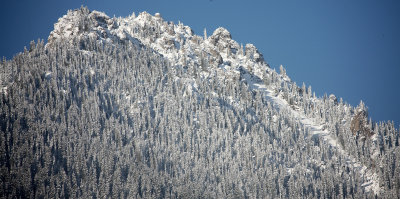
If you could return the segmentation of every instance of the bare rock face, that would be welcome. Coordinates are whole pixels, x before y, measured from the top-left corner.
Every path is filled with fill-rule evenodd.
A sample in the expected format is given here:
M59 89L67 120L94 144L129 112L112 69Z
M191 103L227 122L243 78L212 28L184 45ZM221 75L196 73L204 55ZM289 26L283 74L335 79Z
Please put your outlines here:
M353 135L357 135L358 132L359 134L360 135L366 137L370 137L373 135L373 131L370 128L368 124L368 112L365 107L363 103L361 101L361 104L357 108L354 116L352 120L350 125L350 129L353 134Z

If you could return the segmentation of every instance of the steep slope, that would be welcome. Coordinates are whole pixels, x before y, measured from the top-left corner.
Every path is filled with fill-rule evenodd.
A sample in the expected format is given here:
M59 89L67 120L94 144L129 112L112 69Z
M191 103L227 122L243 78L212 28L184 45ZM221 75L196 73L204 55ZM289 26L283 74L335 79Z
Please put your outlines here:
M226 29L219 28L210 36L199 37L187 26L164 21L159 13L153 16L145 12L125 18L111 18L103 13L82 8L67 13L55 25L46 45L42 42L31 45L30 49L1 64L5 69L0 101L1 111L1 175L2 183L0 195L4 197L63 197L67 198L110 197L211 198L274 198L278 197L299 198L347 198L370 197L394 198L400 195L399 158L399 133L391 123L374 124L368 120L364 104L354 108L333 96L318 98L304 84L300 87L287 76L282 66L279 74L270 68L254 45L248 43L244 48L235 41Z
M326 124L313 118L310 118L304 115L304 113L294 110L290 106L287 102L273 95L273 91L267 89L264 85L260 85L254 82L253 85L257 89L261 89L269 99L279 107L279 109L289 109L292 115L296 117L305 128L309 128L310 133L318 136L322 136L325 143L329 146L336 148L338 153L347 158L345 160L345 165L352 169L357 170L366 182L362 186L368 191L373 191L378 196L380 191L379 180L377 174L372 171L361 163L352 157L337 141L334 137L331 132L323 128Z

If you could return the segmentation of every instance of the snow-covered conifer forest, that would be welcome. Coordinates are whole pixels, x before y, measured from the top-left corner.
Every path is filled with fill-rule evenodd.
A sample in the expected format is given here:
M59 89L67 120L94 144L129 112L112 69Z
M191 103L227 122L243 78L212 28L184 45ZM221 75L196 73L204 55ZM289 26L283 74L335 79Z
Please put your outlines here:
M208 36L206 31L197 35L187 26L165 21L160 14L151 15L145 12L124 18L111 18L101 12L81 8L69 12L57 21L46 43L41 40L35 42L10 60L3 59L0 64L0 197L5 198L400 198L400 162L399 131L392 122L377 122L369 119L367 106L362 102L355 108L334 95L317 96L309 86L291 81L283 66L277 72L269 66L255 46L238 44L226 29L220 27Z

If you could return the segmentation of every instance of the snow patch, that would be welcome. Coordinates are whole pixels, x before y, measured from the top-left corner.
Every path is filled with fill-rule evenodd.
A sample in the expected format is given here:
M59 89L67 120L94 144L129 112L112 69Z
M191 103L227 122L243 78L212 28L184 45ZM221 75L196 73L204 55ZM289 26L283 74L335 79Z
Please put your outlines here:
M7 85L6 87L2 87L0 90L0 93L5 93L3 94L7 95Z

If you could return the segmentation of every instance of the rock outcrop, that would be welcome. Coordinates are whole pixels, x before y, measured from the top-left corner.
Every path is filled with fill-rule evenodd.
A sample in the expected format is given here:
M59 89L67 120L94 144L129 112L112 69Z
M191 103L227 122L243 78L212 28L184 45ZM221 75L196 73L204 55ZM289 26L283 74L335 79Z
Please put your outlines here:
M367 138L371 137L373 135L373 131L370 128L368 124L368 112L363 102L362 101L358 107L357 107L353 118L352 119L350 126L350 129L354 136L358 134Z

